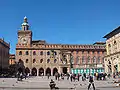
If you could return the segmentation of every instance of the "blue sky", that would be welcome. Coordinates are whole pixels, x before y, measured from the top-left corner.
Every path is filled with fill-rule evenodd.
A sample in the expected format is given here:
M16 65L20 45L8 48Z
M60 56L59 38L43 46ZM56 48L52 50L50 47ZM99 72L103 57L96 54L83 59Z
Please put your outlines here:
M20 30L21 24L23 21L24 16L27 16L29 24L30 24L30 28L33 32L33 40L45 40L49 43L53 43L72 44L92 44L97 41L104 41L106 40L102 37L120 25L120 0L0 0L0 38L4 37L5 41L10 42L11 47L10 52L11 53L15 53L15 48L17 41L17 31Z

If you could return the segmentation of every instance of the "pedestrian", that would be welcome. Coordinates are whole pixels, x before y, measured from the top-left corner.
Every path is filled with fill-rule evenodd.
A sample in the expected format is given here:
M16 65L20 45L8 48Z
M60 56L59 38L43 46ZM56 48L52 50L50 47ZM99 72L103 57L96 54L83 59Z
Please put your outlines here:
M77 78L79 82L79 79L80 75L78 73L78 78Z
M27 74L25 72L24 74L25 80L27 78Z
M55 75L55 79L56 81L58 77L58 73L56 71Z
M88 89L89 90L92 83L93 89L94 90L95 90L94 82L93 77L94 76L90 76L89 78L89 82Z
M60 74L58 72L58 82L60 78Z
M20 74L20 81L22 81L23 77L22 71Z
M70 76L68 72L67 74L67 79L68 81Z
M70 75L70 79L72 83L72 81L73 77L71 73Z

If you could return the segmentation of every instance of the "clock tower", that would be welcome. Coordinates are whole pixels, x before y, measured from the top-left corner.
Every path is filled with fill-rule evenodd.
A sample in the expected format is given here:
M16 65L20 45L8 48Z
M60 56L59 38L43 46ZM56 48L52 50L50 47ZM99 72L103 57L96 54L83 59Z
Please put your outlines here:
M24 21L21 26L21 29L23 30L19 30L18 33L18 44L20 44L31 45L32 39L32 32L33 31L29 30L29 25L27 19L27 17L24 17Z

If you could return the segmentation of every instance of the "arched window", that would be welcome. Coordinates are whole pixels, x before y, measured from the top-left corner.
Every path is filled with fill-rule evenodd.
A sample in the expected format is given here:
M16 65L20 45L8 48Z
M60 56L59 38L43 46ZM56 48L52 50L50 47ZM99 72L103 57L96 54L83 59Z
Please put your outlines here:
M26 51L26 55L29 55L29 53L30 52Z
M93 59L93 63L96 63L96 57L94 55Z
M82 54L84 54L84 51L82 51Z
M37 62L35 61L37 60L33 59L33 63Z
M42 52L41 50L40 55L43 55L43 51Z
M50 52L48 50L47 55L50 55Z
M57 53L58 52L54 51L54 55L57 55Z
M100 63L100 56L98 56L98 63Z
M50 59L47 59L47 63L50 63Z
M20 60L19 58L19 62L22 62L21 58Z
M78 55L76 58L76 64L79 64L80 57Z
M82 63L85 63L85 59L83 55L82 58Z
M21 52L20 50L19 55L22 55L22 51Z
M26 63L28 63L28 59L26 59Z
M90 63L90 56L88 56L88 63Z
M118 42L114 41L114 49L115 53L117 50L117 43Z
M104 56L102 59L102 63L104 63Z
M41 64L43 61L43 59L41 59L40 62Z
M115 46L117 44L115 40L114 43Z
M36 55L36 53L37 52L33 51L33 55Z
M109 55L111 52L111 45L109 43L108 48Z
M58 61L55 59L54 62L55 63Z

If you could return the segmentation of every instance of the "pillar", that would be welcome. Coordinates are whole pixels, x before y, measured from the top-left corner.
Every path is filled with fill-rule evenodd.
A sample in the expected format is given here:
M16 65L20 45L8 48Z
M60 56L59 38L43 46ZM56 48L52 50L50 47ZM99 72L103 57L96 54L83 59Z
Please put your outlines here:
M28 69L30 70L30 75L32 75L32 69Z
M58 73L61 73L61 69L59 65L58 69Z
M67 72L70 73L71 73L70 67L67 67Z
M37 69L37 76L39 76L39 69Z

